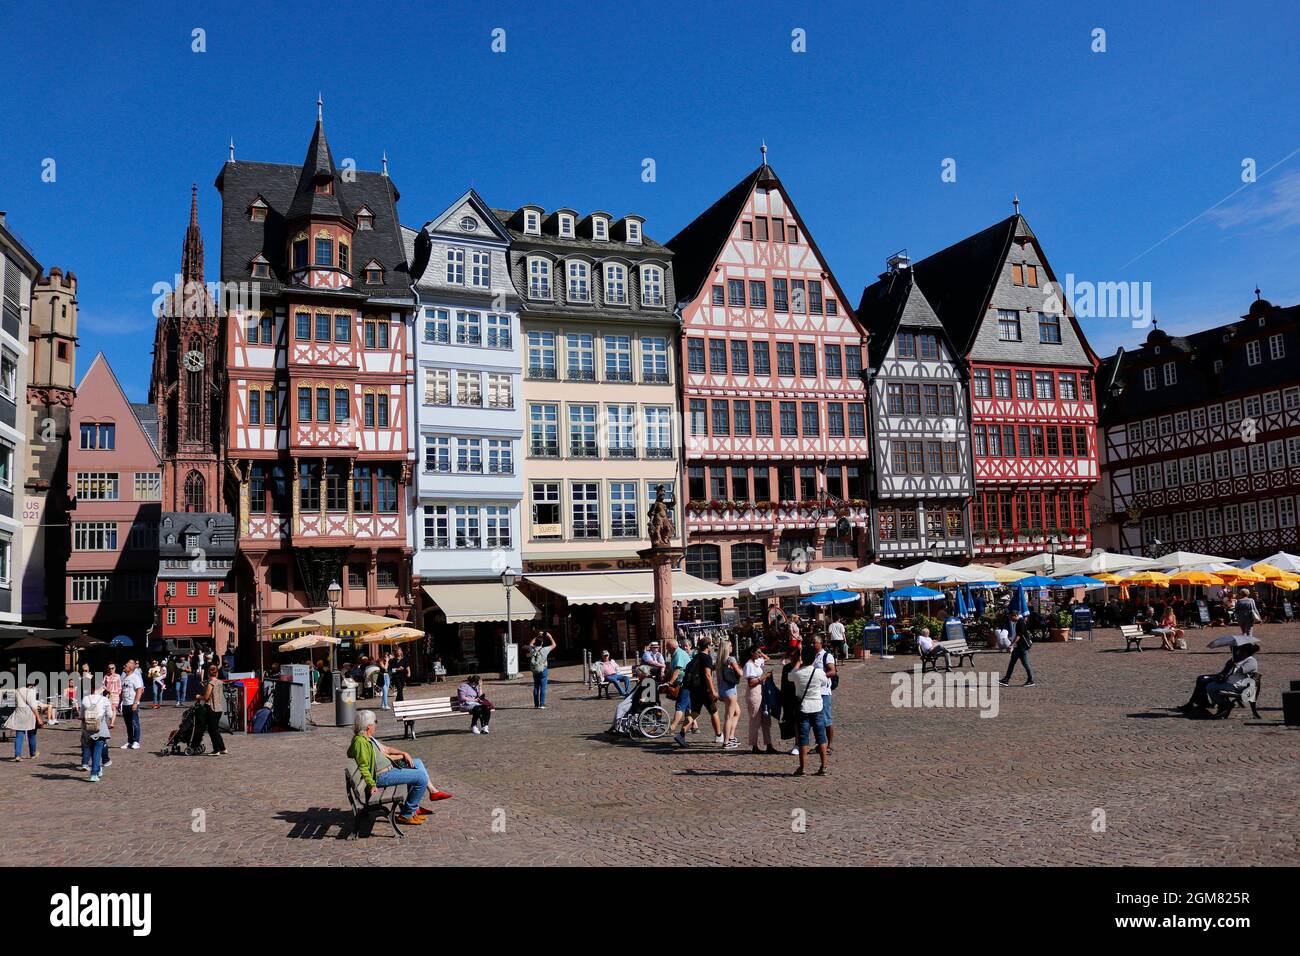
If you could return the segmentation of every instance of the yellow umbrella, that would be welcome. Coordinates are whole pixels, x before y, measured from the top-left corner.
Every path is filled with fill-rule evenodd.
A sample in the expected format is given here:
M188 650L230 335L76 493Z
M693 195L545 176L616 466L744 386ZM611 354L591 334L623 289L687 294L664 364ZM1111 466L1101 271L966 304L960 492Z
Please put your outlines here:
M1125 580L1114 573L1108 572L1103 572L1090 575L1089 576L1108 585L1115 585L1120 584Z
M321 647L341 643L341 639L322 634L309 634L291 639L278 646L278 652L290 652L305 649Z
M1223 570L1213 572L1224 579L1225 583L1232 583L1236 584L1261 582L1265 580L1265 576L1254 571L1245 569L1236 569L1232 570Z
M1300 589L1300 582L1286 579L1278 579L1267 582L1274 586L1283 590L1292 591Z
M350 636L365 634L408 623L400 620L340 607L334 614L335 635ZM288 621L266 630L266 635L273 639L328 630L331 626L331 612L328 607L300 618Z
M1012 583L1030 575L1026 572L999 567L973 563L964 567L988 573L989 579L1002 584Z
M1158 572L1148 571L1141 571L1122 580L1126 585L1139 585L1163 587L1168 587L1170 583L1170 578L1166 575Z
M413 627L403 625L392 627L366 635L362 640L363 643L386 644L396 644L405 643L421 639L425 636L424 632Z
M1179 585L1220 585L1225 583L1223 578L1215 574L1201 571L1181 571L1169 577L1169 583Z
M1286 573L1280 568L1266 562L1261 562L1251 565L1249 570L1262 575L1266 578L1278 577L1282 576Z

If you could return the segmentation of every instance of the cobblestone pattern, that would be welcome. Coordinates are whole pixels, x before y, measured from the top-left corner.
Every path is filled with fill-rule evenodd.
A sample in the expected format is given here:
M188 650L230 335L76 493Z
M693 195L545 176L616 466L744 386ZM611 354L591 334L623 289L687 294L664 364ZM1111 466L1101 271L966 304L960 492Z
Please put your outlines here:
M555 669L548 710L534 711L527 676L511 684L488 684L497 707L491 736L471 735L462 717L422 723L419 740L405 744L392 717L381 718L381 736L421 757L452 800L438 802L431 820L399 842L381 819L361 841L344 841L351 819L341 779L348 734L341 729L230 738L229 757L162 757L157 752L180 711L144 711L144 750L121 751L122 727L114 733L113 765L95 786L79 771L78 733L67 725L41 730L38 761L0 764L0 855L27 864L115 865L128 847L137 864L656 864L1101 864L1240 865L1300 863L1300 729L1281 726L1281 691L1300 675L1300 625L1264 628L1262 721L1238 710L1228 721L1190 720L1168 709L1186 700L1194 675L1219 669L1224 653L1202 649L1216 630L1191 632L1191 651L1126 653L1117 632L1100 632L1096 641L1034 647L1038 686L1002 689L996 719L958 708L902 709L890 705L890 673L912 668L915 657L849 663L835 697L836 748L830 777L791 777L795 757L718 751L705 730L683 751L668 743L634 743L605 735L615 702L596 701L575 667ZM1005 655L978 656L978 671L1001 671ZM454 684L415 688L417 697L451 694ZM1097 808L1105 812L1105 832L1094 831Z

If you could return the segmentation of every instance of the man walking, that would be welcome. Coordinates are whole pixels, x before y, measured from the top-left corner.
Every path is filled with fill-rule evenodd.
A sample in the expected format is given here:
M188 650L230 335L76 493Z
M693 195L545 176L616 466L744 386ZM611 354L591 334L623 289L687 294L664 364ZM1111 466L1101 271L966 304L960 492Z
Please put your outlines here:
M186 699L191 668L190 659L184 655L178 655L176 662L175 684L176 688L176 706L181 707Z
M1243 588L1240 592L1240 596L1236 603L1234 613L1242 635L1253 636L1253 626L1262 620L1255 601L1251 595L1249 589Z
M1022 661L1027 675L1027 680L1023 686L1035 686L1034 676L1029 657L1029 652L1032 642L1026 629L1022 629L1019 611L1012 609L1008 615L1007 624L1008 635L1012 643L1011 655L1006 675L998 683L1003 686L1008 686L1017 661Z
M834 730L832 720L832 703L833 685L838 682L835 656L824 648L821 634L814 634L812 642L816 657L814 663L815 668L823 671L825 679L822 685L823 721L827 738L827 753L833 752Z
M127 742L122 745L121 749L140 749L140 727L139 706L143 696L144 684L136 661L130 660L126 663L122 681L121 702L122 714L127 730Z
M676 639L671 637L664 642L668 653L666 685L670 688L678 688L678 693L674 716L669 729L681 746L685 746L684 736L679 732L679 726L683 728L688 720L691 702L689 689L685 684L685 675L691 659L690 654L680 647Z

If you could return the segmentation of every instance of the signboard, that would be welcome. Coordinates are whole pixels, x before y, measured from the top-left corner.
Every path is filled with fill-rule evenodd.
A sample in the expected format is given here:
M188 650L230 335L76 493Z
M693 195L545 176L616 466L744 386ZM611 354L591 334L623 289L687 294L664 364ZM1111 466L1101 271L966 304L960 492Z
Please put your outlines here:
M964 640L966 636L963 623L957 619L951 619L945 622L944 629L944 640Z
M535 538L562 538L563 534L561 524L556 523L554 524L534 524L532 527L532 536Z
M1211 622L1210 616L1208 611L1208 607L1204 601L1198 600L1196 603L1199 623L1204 626L1208 626Z

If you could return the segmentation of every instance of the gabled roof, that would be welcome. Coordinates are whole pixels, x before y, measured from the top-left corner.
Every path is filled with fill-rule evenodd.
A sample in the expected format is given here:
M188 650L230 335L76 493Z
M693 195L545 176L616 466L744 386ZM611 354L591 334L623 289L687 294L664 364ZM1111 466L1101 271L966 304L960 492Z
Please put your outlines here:
M870 334L869 346L870 366L876 369L887 353L898 329L902 327L931 329L953 350L945 330L923 292L916 284L910 268L904 267L885 274L865 289L856 312L858 319Z
M103 352L98 352L86 370L77 386L78 400L90 401L87 383L95 376L105 374L120 398L122 405L130 411L132 420L136 423L152 451L157 457L159 444L157 410L152 403L131 403L120 382ZM98 412L111 413L110 409L97 409Z
M132 411L154 450L157 452L159 448L159 422L156 405L149 403L129 403Z
M711 273L714 264L732 233L749 196L757 184L764 181L779 182L773 169L764 162L735 185L665 244L675 255L675 272L679 301L692 301L697 298Z
M323 120L318 117L299 176L294 197L288 212L288 219L292 222L309 218L350 218L340 202L338 186L340 180L336 171L329 146L323 130ZM329 193L319 193L316 187L325 181L333 184Z
M991 296L1014 237L1021 226L1029 236L1034 236L1019 213L913 264L916 282L924 292L962 355L967 354L983 319Z

